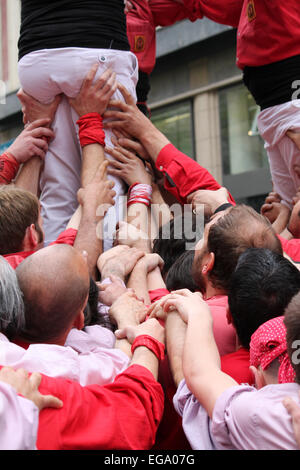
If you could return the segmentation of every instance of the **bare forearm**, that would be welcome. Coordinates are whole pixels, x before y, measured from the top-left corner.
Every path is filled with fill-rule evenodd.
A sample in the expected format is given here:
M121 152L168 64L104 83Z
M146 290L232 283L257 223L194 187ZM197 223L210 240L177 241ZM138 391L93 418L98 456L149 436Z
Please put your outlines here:
M211 317L204 312L199 312L190 314L185 340L183 356L183 371L186 382L190 390L204 407L211 418L217 398L225 391L225 390L237 384L231 377L221 371L220 366L220 358L213 334L212 323Z
M146 233L148 233L148 228L149 224L148 221L149 213L148 206L142 203L134 203L129 206L127 210L127 223L129 223L136 227L138 229Z
M170 142L164 134L163 134L149 121L148 125L142 129L138 137L139 140L151 158L154 164L158 156L163 147L169 144Z
M82 214L79 226L77 235L74 243L74 247L79 251L85 251L87 254L88 265L90 274L95 280L97 271L96 267L98 258L102 252L103 248L102 231L102 219L96 216L96 206L94 210L90 208L88 210L82 209Z
M105 158L104 149L100 144L91 144L83 147L82 152L82 159L81 182L81 187L85 187L93 178L99 165L103 162Z
M283 206L281 211L279 215L272 225L276 233L279 234L281 233L287 228L291 212L289 208L285 206Z
M42 163L41 159L37 156L33 157L24 164L23 165L19 173L15 182L15 185L20 188L29 191L37 196L39 195L39 182L40 174Z
M149 273L148 272L147 279L147 283L148 291L154 290L157 289L165 289L166 287L165 283L162 277L161 271L159 267L157 267Z
M147 274L148 276L147 269L143 266L136 265L136 266L133 270L128 280L127 287L130 288L134 289L135 292L138 297L143 299L146 305L150 305L150 300L148 291Z
M148 369L153 375L156 380L157 380L158 376L158 372L159 362L155 355L150 350L143 346L141 346L135 349L131 362L131 365L135 364L140 365Z
M166 203L159 189L158 185L154 184L153 186L151 212L155 222L158 229L165 224L169 222L172 218L173 217L169 207Z
M183 372L183 367L182 363L183 359L183 353L186 331L186 325L181 318L178 313L174 311L175 312L170 312L167 316L165 325L166 333L166 346L171 370L174 382L177 387L180 382L184 377Z

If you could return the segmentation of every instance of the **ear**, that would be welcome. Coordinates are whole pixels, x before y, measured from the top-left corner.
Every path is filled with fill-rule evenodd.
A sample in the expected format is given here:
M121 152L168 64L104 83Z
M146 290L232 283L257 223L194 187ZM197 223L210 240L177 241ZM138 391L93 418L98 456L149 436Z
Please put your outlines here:
M260 368L261 367L257 368L253 366L250 366L250 370L253 374L256 387L258 390L265 386L266 384L266 383L262 369Z
M211 253L207 253L204 258L204 262L202 268L202 274L206 274L212 270L214 265L215 259L215 255L212 251Z
M82 330L84 327L84 323L85 319L83 310L81 310L77 315L74 320L72 327L78 329L78 330Z
M26 230L24 239L23 243L24 251L30 251L35 249L39 243L39 237L34 224L31 224Z

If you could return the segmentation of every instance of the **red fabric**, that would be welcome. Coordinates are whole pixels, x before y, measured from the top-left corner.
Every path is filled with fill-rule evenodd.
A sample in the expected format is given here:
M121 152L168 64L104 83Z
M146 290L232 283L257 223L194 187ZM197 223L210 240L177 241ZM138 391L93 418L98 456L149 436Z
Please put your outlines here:
M176 392L176 386L175 386L170 368L168 357L166 355L164 360L160 362L158 380L162 386L165 398L164 403L164 411L162 420L158 428L155 444L152 449L161 450L190 450L191 448L189 443L187 440L182 427L182 419L175 410L173 403L173 397Z
M238 28L237 41L237 65L242 69L246 66L253 66L253 67L265 65L275 62L300 54L300 5L299 0L290 0L286 3L281 0L272 0L271 3L265 0L227 0L226 2L219 0L184 0L185 6L198 18L205 16L216 22L233 26Z
M236 348L236 332L232 324L228 324L227 317L228 297L223 295L218 295L205 300L208 305L209 305L213 319L213 330L214 336L219 352L221 356L234 352ZM151 303L159 300L170 293L167 289L156 289L149 292Z
M228 375L234 379L237 383L241 384L245 384L254 385L254 378L249 368L250 366L250 353L246 348L241 348L236 351L232 353L225 355L221 357L221 370Z
M287 383L294 382L295 376L295 372L290 362L287 351L286 336L286 328L283 321L285 317L281 316L280 317L274 318L266 322L259 327L251 337L250 348L250 364L257 368L260 366L263 370L267 369L274 360L278 358L280 365L278 375L278 383Z
M0 184L4 184L6 185L10 183L15 177L19 169L19 164L12 154L6 153L5 153L0 156Z
M12 254L4 255L5 260L6 259L13 269L16 269L19 264L25 259L29 256L33 254L35 251L23 251L25 252L20 252ZM51 243L51 245L58 244L68 244L72 246L74 245L74 242L77 234L77 230L71 228L62 232L59 236L55 242Z
M151 336L147 335L140 335L135 338L135 339L132 344L131 349L131 353L134 354L135 349L138 347L143 346L145 347L155 354L155 355L160 361L164 359L165 355L165 345L157 340Z
M73 246L78 232L76 229L70 228L62 232L55 241L50 244L51 247L51 245L62 244L67 244Z
M103 128L102 117L97 113L90 113L83 116L76 122L79 127L79 136L80 144L82 148L87 145L96 143L105 146L105 134Z
M166 289L162 288L161 289L157 289L149 291L149 295L151 303L151 304L159 300L166 295L167 295L171 292Z
M189 11L182 5L171 0L131 0L134 7L127 15L127 34L129 41L131 50L136 56L138 60L140 70L145 73L150 74L155 66L156 56L156 34L155 30L156 26L168 26L189 16Z
M221 186L207 170L192 159L180 151L171 144L167 144L160 152L156 161L156 168L164 174L165 178L164 185L165 189L173 195L180 203L185 204L187 196L193 192L199 189L218 190ZM235 204L233 197L229 195L228 201L233 204Z
M206 303L209 305L213 320L213 330L214 336L219 352L220 356L232 353L236 350L236 332L232 324L228 324L227 318L227 314L228 300L227 296L222 295L218 295L206 300Z
M133 365L117 376L112 384L102 386L92 385L83 387L79 384L70 380L58 378L53 378L43 375L39 390L41 394L46 395L50 394L59 398L63 401L62 409L45 408L40 412L37 442L37 450L143 450L150 449L154 442L157 429L162 416L163 408L163 394L161 386L147 369L139 365Z
M283 250L292 260L293 261L297 263L300 263L300 239L295 239L287 240L279 235L278 236L278 237L282 245Z

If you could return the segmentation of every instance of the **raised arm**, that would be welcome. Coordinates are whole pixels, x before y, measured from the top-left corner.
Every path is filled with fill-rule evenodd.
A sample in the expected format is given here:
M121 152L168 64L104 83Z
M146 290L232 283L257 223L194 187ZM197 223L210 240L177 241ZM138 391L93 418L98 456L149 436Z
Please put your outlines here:
M120 101L111 101L110 106L117 109L106 111L105 116L110 119L105 125L110 128L115 128L124 132L137 139L143 146L157 170L163 174L165 189L169 192L181 203L186 203L187 196L199 189L208 189L212 190L221 189L220 185L209 172L195 161L174 147L170 142L136 106L132 97L124 87L119 84L119 88L125 99L125 103ZM126 148L129 139L123 138L119 139L120 144ZM229 195L229 202L234 202L233 197Z
M237 384L234 379L221 371L220 364L220 358L213 334L213 323L211 313L207 304L203 299L200 293L192 293L187 290L182 290L170 294L162 305L162 309L167 312L171 309L176 309L182 318L187 324L183 356L183 372L187 385L190 390L206 410L211 418L217 398L227 389Z

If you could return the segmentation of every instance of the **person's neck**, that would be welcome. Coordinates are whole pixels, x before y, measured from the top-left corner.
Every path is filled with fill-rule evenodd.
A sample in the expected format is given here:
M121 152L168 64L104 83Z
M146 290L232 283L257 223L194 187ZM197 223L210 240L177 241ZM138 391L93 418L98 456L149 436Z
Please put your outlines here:
M66 338L64 337L60 339L56 340L44 341L39 341L27 339L25 339L21 337L18 337L11 341L20 346L21 346L26 349L32 344L52 344L60 346L64 346L65 342L66 342Z
M207 283L205 293L205 298L208 299L209 299L216 296L223 295L227 295L225 291L222 289L214 287L211 283Z

